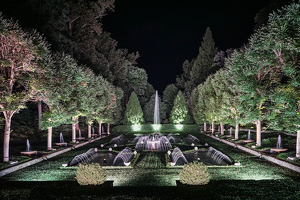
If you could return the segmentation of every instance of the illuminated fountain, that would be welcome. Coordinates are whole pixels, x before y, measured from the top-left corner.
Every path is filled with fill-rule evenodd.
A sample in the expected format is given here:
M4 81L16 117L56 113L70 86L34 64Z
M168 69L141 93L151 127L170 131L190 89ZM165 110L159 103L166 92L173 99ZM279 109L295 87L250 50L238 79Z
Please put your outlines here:
M171 156L172 160L171 165L175 165L179 158L182 158L183 159L185 163L189 163L188 162L184 155L180 149L181 148L176 147L171 154Z
M55 145L60 146L67 146L67 143L65 142L64 141L62 133L60 133L60 142L59 143L55 143Z
M94 159L94 154L96 154L98 149L96 148L92 148L90 149L86 152L81 154L74 157L70 163L70 166L74 165L78 163L83 163L83 164L88 162L93 159Z
M77 140L84 140L85 138L81 136L81 130L79 128L78 134L78 138L75 139Z
M249 129L248 133L248 137L247 140L243 140L244 143L250 143L255 141L251 139L251 134Z
M119 135L119 136L112 139L111 138L110 144L119 144L117 145L122 144L123 144L127 142L127 140L123 134Z
M153 134L155 135L144 136L140 137L137 143L135 148L138 150L168 150L172 148L172 146L169 140L165 136L157 134Z
M158 131L160 128L160 122L159 107L159 102L158 95L158 91L156 91L155 102L154 112L154 116L153 127L155 131Z
M37 154L37 151L31 151L30 148L30 144L28 139L27 138L26 147L26 151L21 152L21 154L25 155L30 156L33 154Z
M207 157L211 157L213 160L219 164L224 160L225 161L228 163L232 164L232 162L228 156L224 154L220 151L219 151L212 147L209 147L207 154Z
M188 134L187 139L189 142L194 143L196 142L200 143L199 139L194 136L190 134Z
M279 153L289 150L287 149L283 149L282 146L281 136L279 134L278 138L276 148L271 148L270 152L272 153L272 151L277 152L275 153Z
M118 154L115 158L113 162L113 166L117 160L117 159L121 158L124 163L124 165L128 166L129 165L132 158L134 154L129 147L124 148L121 152L118 153Z

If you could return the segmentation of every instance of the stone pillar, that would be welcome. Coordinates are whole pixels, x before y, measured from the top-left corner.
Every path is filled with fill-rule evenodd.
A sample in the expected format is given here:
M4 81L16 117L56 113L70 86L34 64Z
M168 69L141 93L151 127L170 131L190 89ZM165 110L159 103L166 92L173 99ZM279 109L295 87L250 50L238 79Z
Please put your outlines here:
M91 138L91 125L88 125L88 138Z
M212 126L211 132L214 133L214 122L212 120L212 123L211 128Z
M297 131L296 147L296 157L299 158L300 158L300 130Z
M41 130L41 127L42 123L41 125L42 113L42 101L38 101L38 118L39 130Z
M97 122L99 123L98 130L98 135L101 135L102 122L100 121L101 122Z
M207 125L208 124L204 123L204 132L208 131L207 130Z
M108 122L107 129L107 134L110 134L109 130L110 128L110 124Z
M72 123L72 142L76 142L76 124L74 123Z
M223 126L222 122L220 122L221 131L221 135L224 135L224 124Z
M48 127L48 131L47 144L47 148L48 150L52 150L52 127Z

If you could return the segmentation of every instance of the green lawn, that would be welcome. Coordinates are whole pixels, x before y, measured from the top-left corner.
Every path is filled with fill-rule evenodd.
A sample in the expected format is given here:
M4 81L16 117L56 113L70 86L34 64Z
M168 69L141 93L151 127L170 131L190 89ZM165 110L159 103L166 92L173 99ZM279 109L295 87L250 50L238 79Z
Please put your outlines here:
M107 142L110 138L105 139L68 152L64 154L15 172L1 178L0 189L1 199L39 199L43 197L47 199L156 199L259 199L299 199L300 195L299 191L300 185L300 174L251 155L196 132L191 132L194 136L198 137L201 142L207 143L226 154L235 161L242 164L238 167L215 167L209 168L212 178L209 184L204 186L184 186L180 185L175 187L180 169L161 168L164 159L162 155L158 160L150 155L141 156L134 167L130 169L115 169L107 170L108 174L108 180L114 180L114 187L103 186L81 186L74 180L75 174L75 169L60 169L61 163L68 163L74 156L84 152L90 148L95 147L100 148L100 144ZM144 164L145 159L152 163L150 164Z

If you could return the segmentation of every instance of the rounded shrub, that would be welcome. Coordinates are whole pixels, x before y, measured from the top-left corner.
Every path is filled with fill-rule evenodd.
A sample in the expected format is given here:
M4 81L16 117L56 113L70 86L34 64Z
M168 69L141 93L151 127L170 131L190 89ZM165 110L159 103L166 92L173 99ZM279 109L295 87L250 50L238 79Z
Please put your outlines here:
M211 177L208 171L208 169L206 165L205 165L201 162L194 161L194 162L186 164L184 166L182 170L179 174L180 180L181 183L191 185L204 185L208 183Z
M107 175L106 171L97 163L93 163L91 164L80 164L77 170L76 171L76 178L77 182L81 185L98 185L102 184L106 181Z

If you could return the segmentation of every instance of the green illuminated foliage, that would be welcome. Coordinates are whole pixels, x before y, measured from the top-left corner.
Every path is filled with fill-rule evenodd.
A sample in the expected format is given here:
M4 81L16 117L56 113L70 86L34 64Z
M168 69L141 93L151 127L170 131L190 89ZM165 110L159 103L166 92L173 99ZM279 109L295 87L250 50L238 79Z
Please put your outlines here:
M143 112L136 94L134 93L136 92L132 92L128 102L126 106L126 108L124 118L125 123L128 123L133 125L137 124L141 124L143 121L144 123Z
M107 175L106 171L97 163L94 163L90 164L80 164L78 169L76 171L76 177L75 177L77 181L80 185L98 185L102 184L106 181Z
M182 92L180 91L179 91L174 101L174 105L172 109L170 117L170 121L175 124L188 123L190 123L190 117L188 111L187 103L185 98Z
M205 165L201 162L194 161L194 162L186 164L184 166L182 170L179 174L180 180L181 183L191 185L204 185L208 183L210 179L210 174L206 165Z

